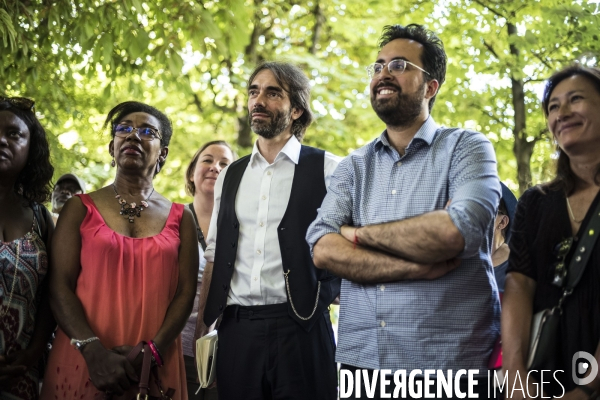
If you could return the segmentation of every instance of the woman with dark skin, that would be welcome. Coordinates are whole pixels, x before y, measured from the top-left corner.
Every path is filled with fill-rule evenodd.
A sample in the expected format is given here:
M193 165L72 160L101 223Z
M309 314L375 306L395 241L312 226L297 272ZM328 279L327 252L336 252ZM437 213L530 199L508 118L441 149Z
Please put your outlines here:
M126 102L118 105L107 115L106 124L110 125L112 139L108 147L116 169L115 183L87 195L78 195L68 201L61 213L53 243L53 262L58 266L51 278L51 304L60 328L52 349L41 398L92 398L104 392L105 397L121 396L128 400L136 395L141 363L141 353L132 365L125 359L131 348L142 340L151 343L156 363L165 366L158 369L163 389L175 388L173 399L187 399L180 334L190 314L195 294L198 265L198 255L195 226L192 215L182 205L172 203L154 190L153 179L165 162L172 130L170 122L164 114L152 107L139 102ZM158 395L152 385L150 395Z
M50 311L47 292L48 250L54 227L50 215L40 204L49 200L51 191L50 180L54 172L49 159L49 148L45 132L33 112L33 101L23 98L10 98L0 97L0 294L0 383L0 399L38 399L38 362L55 325Z
M590 256L580 281L562 305L559 331L561 366L545 376L533 373L529 378L526 365L531 333L531 321L534 314L545 309L557 306L563 290L554 284L555 268L562 259L567 266L576 251L582 251L577 244L586 232L582 232L600 199L600 69L574 65L555 74L547 82L542 104L549 130L558 144L557 177L551 182L532 188L523 194L517 207L512 235L502 314L503 366L508 376L508 389L512 388L518 373L524 389L507 393L507 398L542 397L541 387L542 381L544 396L554 396L566 399L587 399L600 389L599 375L586 385L577 385L573 379L572 360L577 351L586 351L600 361L600 291L597 286L600 279L600 241L593 248L585 249ZM556 250L570 237L574 241L568 252Z

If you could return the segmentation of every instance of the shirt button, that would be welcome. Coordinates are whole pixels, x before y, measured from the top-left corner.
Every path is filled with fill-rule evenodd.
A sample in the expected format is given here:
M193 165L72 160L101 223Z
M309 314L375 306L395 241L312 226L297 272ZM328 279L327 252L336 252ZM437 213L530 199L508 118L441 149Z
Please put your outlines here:
M257 281L258 278L256 277L254 277L254 281Z
M261 221L259 224L260 227L263 227L264 225L263 221L262 223Z
M268 170L267 175L272 175L272 173L273 172L269 171Z
M381 285L380 288L381 291L384 291L385 289L385 285Z
M257 250L257 254L261 255L259 254L261 254L261 250Z
M391 194L396 194L397 191L395 189L391 191Z
M403 165L402 164L401 160L400 162L399 160L396 165L399 166Z
M382 320L380 323L381 328L382 327L385 327L386 325L385 321Z
M262 200L266 200L266 196L263 195L261 198Z

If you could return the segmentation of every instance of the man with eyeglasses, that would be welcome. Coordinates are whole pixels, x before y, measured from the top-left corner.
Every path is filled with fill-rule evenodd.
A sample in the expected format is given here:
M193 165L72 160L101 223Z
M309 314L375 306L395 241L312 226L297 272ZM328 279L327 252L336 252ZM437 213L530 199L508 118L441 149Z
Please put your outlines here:
M74 174L68 173L63 175L57 180L53 190L51 198L52 208L52 217L55 224L63 207L67 201L76 194L85 193L85 182Z
M391 370L391 383L386 390L389 395L395 386L392 376L395 371L405 370L407 378L413 370L421 384L410 385L408 396L419 398L418 387L423 397L450 398L464 391L467 379L459 379L461 387L446 391L433 374L433 385L426 390L434 396L425 396L426 370L440 370L447 376L448 370L475 369L485 376L494 343L500 331L500 307L490 255L493 223L500 196L494 149L483 134L465 129L439 127L430 115L437 93L445 78L447 57L440 39L421 25L386 26L380 39L380 50L376 62L368 67L372 107L387 129L377 138L342 161L335 173L317 218L311 225L307 234L315 265L342 277L338 346L335 360L341 363L340 378L355 377L364 369L370 377L377 370ZM353 389L350 398L367 398L364 379L360 379L361 396ZM480 380L475 389L487 397L487 383ZM376 384L375 399L380 395L381 378Z

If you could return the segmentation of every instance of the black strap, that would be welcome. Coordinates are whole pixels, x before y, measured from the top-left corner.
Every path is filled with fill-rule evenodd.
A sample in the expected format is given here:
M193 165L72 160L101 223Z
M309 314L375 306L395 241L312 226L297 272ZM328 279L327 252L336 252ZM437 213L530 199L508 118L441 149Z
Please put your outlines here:
M34 203L32 208L34 215L35 220L36 218L38 229L38 233L42 239L45 244L47 244L48 238L48 229L47 222L48 212L46 208L38 203Z
M206 251L207 244L206 243L204 235L200 227L198 219L194 208L193 203L189 203L189 207L193 215L196 225L197 229L198 241L202 247L203 251Z
M582 232L582 237L578 242L570 261L567 276L567 283L565 287L565 291L572 291L575 286L579 283L597 240L600 235L600 201L598 201L591 217L584 229L579 231Z

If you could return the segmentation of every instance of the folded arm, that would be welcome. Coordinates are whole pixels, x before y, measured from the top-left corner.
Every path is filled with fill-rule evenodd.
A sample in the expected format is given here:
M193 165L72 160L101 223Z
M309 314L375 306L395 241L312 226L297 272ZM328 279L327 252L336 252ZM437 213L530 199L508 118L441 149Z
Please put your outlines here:
M463 131L452 152L448 176L448 195L451 201L445 209L428 212L412 218L380 224L361 227L355 232L350 232L347 228L343 233L348 240L355 233L360 243L409 260L424 263L440 262L456 257L464 258L470 257L479 252L482 238L489 233L490 222L494 216L500 197L500 188L496 170L495 154L491 143L479 132Z
M326 269L338 276L355 282L367 284L405 280L424 279L435 279L444 275L458 266L459 261L455 259L447 262L424 264L411 262L377 250L355 245L338 234L330 233L320 238L314 247L314 264L319 268Z
M347 239L353 241L356 234L356 242L407 260L413 260L423 263L433 263L440 262L457 257L464 249L465 241L462 235L451 219L447 211L443 210L437 210L412 218L380 224L361 227L343 227L341 233Z

